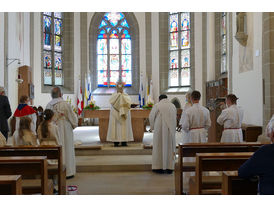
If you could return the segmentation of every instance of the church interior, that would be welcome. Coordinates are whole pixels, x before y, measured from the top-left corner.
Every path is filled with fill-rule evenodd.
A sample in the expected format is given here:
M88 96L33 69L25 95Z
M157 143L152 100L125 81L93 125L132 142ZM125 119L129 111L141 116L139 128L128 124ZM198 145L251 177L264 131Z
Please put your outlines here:
M236 194L257 194L257 182L240 181L237 172L240 165L262 145L272 143L265 131L274 111L274 13L270 12L107 12L0 12L0 87L4 88L9 101L12 114L8 119L9 131L6 146L0 146L0 168L9 168L8 163L15 156L21 158L20 167L26 169L28 164L38 168L38 159L48 165L39 179L39 194L118 195L170 195L199 194L213 195ZM50 147L27 152L18 146L13 150L13 145L16 119L14 115L23 94L29 98L28 106L37 107L37 120L40 114L39 107L45 110L52 99L52 89L57 86L60 88L65 102L70 105L77 119L77 125L73 130L73 141L75 156L76 172L72 178L66 178L62 169L62 146ZM152 108L159 102L158 96L165 94L167 98L176 108L177 113L175 138L176 148L174 172L161 175L152 171L152 156L154 145L154 132L150 126L149 116ZM196 89L201 95L200 104L208 109L212 125L207 131L208 145L183 145L183 130L179 123L185 105L188 101L186 96ZM119 81L123 83L123 90L131 101L131 120L133 139L126 144L117 146L109 137L110 115L112 111L111 97L116 91L116 85ZM244 111L241 127L244 141L238 144L220 144L223 128L216 120L222 112L222 106L228 94L234 94L239 98L237 103ZM20 175L20 188L9 194L36 194L35 190L25 188L38 182L23 176L30 176L31 172ZM18 175L0 172L0 193L7 179L18 178ZM217 163L213 161L206 166L206 159L203 155L216 154L215 159ZM54 170L46 160L59 159ZM227 152L226 162L232 162L228 166L218 153ZM196 158L196 162L184 162L183 158ZM186 182L185 176L186 172L192 175ZM54 186L48 186L51 181ZM226 151L233 152L234 156Z

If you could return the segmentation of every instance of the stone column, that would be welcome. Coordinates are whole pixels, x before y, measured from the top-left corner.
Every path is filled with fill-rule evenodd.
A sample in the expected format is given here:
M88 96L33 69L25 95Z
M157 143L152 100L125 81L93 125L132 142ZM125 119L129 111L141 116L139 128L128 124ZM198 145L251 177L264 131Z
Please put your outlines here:
M263 113L264 127L274 113L274 12L266 12L264 13L263 14L263 45L262 54L263 62L262 60L263 76Z

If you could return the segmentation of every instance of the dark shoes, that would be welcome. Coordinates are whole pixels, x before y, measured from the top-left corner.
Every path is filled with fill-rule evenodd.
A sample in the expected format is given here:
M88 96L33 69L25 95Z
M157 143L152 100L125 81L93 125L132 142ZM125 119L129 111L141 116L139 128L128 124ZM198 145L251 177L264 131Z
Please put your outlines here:
M70 179L74 178L74 175L70 176L67 176L66 179Z
M166 172L164 170L160 169L154 169L152 170L154 173L163 174Z
M152 172L160 174L172 174L173 172L173 170L167 169L168 170L158 169L153 169Z
M127 143L128 142L121 142L121 146L128 146ZM114 147L119 147L119 142L114 142Z

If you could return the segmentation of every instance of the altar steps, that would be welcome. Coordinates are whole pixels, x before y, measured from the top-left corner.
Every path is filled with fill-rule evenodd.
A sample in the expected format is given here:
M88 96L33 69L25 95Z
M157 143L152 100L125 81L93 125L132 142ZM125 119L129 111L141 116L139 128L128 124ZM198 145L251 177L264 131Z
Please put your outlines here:
M92 156L97 155L95 156L102 155L152 155L152 149L151 147L143 146L143 144L134 144L130 143L127 147L113 147L112 144L108 144L88 145L81 145L75 146L75 155L78 156Z
M96 155L92 156L76 156L76 168L77 172L118 172L124 171L122 172L137 171L151 171L152 165L152 156L150 155Z

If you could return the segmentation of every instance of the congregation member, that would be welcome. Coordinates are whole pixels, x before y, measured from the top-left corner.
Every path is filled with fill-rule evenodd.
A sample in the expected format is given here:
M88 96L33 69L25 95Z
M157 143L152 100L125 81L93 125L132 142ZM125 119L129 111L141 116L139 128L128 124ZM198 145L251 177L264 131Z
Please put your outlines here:
M199 103L201 96L200 92L195 90L191 93L191 98L192 106L185 110L182 116L181 122L182 126L182 130L186 133L190 133L184 138L183 139L183 143L203 143L207 142L208 138L207 137L207 130L211 125L209 110L201 105Z
M9 101L7 97L6 95L5 97L5 91L4 87L0 87L0 131L5 138L7 143L8 137L9 128L8 125L8 120L9 118L12 114Z
M123 91L124 85L122 82L118 82L116 85L117 92L112 94L109 101L111 105L109 120L108 130L107 135L107 141L113 142L115 147L118 147L121 142L121 146L127 146L127 142L135 140L133 138L133 134L131 120L131 115L130 110L132 102L128 94L127 94Z
M35 135L36 133L36 126L37 118L36 111L30 106L29 105L29 100L28 96L24 95L22 97L21 95L19 102L20 102L14 114L14 116L16 119L15 130L18 130L19 128L19 126L20 118L25 117L29 117L31 120L31 129Z
M44 119L41 123L38 128L38 138L41 146L42 145L60 145L60 138L58 128L53 122L54 113L52 110L48 109L47 108L44 112Z
M174 169L175 159L176 142L175 138L176 128L176 117L177 111L175 106L168 100L166 95L159 95L159 103L155 104L152 109L150 113L149 118L151 130L154 130L153 135L153 139L152 162L152 171L159 173L172 173Z
M13 145L16 146L33 146L38 145L36 135L31 128L32 120L31 118L27 117L21 117L19 121L19 126L18 130L15 131L13 135Z
M221 139L221 142L243 142L243 136L241 126L242 124L244 111L241 107L237 106L237 102L238 98L233 94L229 94L226 99L226 102L227 108L224 109L218 118L217 121L220 125L224 125L224 128Z
M45 108L54 111L54 118L53 120L56 124L58 128L60 137L60 142L62 146L63 150L63 159L65 163L66 167L66 173L67 179L72 178L73 178L76 172L75 153L74 146L74 142L73 129L77 127L78 123L78 119L71 106L71 105L62 98L63 95L60 88L58 87L54 87L51 92L52 99Z
M274 114L272 117L266 128L268 137L271 139L271 144L268 144L263 146L259 149L239 168L238 172L238 176L242 178L250 178L256 176L260 177L259 178L259 182L258 189L259 194L264 195L274 195L274 163L273 159L274 155Z
M41 122L42 123L44 119L43 117L44 111L42 107L40 106L38 106L37 113L37 129Z

